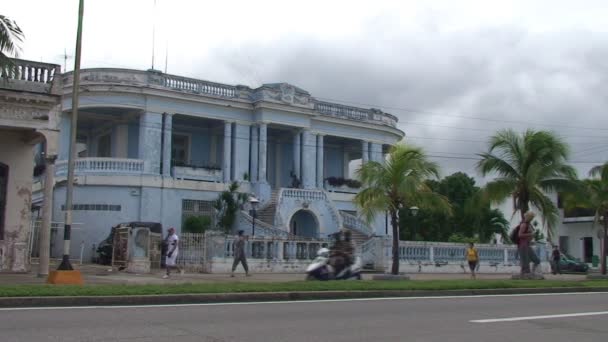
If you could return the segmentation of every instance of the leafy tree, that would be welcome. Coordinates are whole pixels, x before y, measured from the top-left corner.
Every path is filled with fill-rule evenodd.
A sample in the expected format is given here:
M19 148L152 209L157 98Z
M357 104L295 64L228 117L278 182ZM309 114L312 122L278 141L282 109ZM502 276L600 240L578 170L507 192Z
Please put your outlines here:
M182 227L182 231L188 233L203 233L211 227L211 218L207 216L189 216L184 222Z
M5 76L15 73L13 61L10 59L10 55L14 55L14 57L18 57L19 48L17 44L23 41L24 36L23 33L16 22L3 15L0 15L0 75Z
M578 190L565 194L565 208L569 210L580 208L593 210L595 214L595 223L602 222L604 227L602 237L604 247L608 241L608 163L593 167L588 175L593 178L583 180L578 183ZM607 271L606 258L606 247L601 252L601 273L605 275Z
M357 194L354 199L355 204L360 208L364 217L371 222L376 214L388 211L390 216L393 236L392 249L392 274L399 274L399 220L398 211L402 208L408 208L415 205L422 209L429 208L450 212L450 205L446 198L432 191L424 181L431 177L438 177L438 167L436 163L429 161L425 153L420 148L405 144L400 144L392 147L389 153L387 160L383 163L372 161L365 163L357 171L358 177L362 183L364 189Z
M222 192L213 204L216 211L217 220L216 220L218 228L222 231L227 234L231 233L237 217L238 211L247 199L247 194L238 192L239 184L236 182L232 182L227 190Z
M545 193L571 188L576 178L576 171L566 163L569 153L568 145L561 139L551 132L528 130L521 134L509 129L499 131L490 139L488 152L480 154L481 159L477 166L479 170L484 176L495 173L498 177L486 185L485 192L488 199L494 202L500 202L509 197L513 199L514 214L519 211L522 219L525 212L529 210L531 205L542 213L543 225L546 224L549 241L552 237L552 230L558 219L558 209Z
M426 182L430 189L448 198L452 206L452 215L447 215L441 211L430 209L419 210L417 217L412 217L410 212L406 207L400 211L400 226L402 239L413 240L412 230L416 229L415 240L432 241L449 241L451 236L462 236L466 241L473 240L477 242L491 242L495 233L503 235L503 241L508 234L508 222L499 210L491 209L491 203L483 197L480 188L476 186L473 178L462 172L457 172L438 181L434 180L427 180Z

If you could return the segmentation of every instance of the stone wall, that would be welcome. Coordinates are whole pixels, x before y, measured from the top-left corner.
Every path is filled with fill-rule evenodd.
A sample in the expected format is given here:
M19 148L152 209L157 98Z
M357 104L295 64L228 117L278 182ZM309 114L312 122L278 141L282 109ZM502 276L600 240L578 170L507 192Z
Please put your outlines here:
M0 270L6 270L16 272L24 272L29 270L27 243L30 232L31 200L31 191L33 180L32 176L34 165L34 150L33 145L24 143L22 134L18 132L4 131L0 130L0 161L8 166L8 180L6 198L4 239L0 241L0 251L1 257Z

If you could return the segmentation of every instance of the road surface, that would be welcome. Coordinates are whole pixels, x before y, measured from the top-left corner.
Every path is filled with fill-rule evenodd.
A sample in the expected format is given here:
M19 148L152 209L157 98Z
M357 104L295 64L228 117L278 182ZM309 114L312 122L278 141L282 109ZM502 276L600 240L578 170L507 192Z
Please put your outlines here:
M439 341L443 342L476 341L526 341L577 342L605 340L608 336L608 293L596 294L535 295L444 298L419 298L273 303L265 303L165 306L130 307L15 309L0 309L0 342L46 341L243 341Z

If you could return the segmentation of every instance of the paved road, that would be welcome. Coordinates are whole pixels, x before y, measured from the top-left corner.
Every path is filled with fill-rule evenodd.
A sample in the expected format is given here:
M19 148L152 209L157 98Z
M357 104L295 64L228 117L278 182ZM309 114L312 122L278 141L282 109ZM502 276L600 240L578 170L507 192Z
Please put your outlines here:
M21 309L8 311L0 308L0 342L23 341L269 341L439 341L443 342L474 341L574 341L579 342L605 340L608 335L608 294L570 294L566 295L444 298L368 300L352 301L282 303L265 303L238 305L214 305L124 308L89 308L26 310ZM476 323L470 321L510 318L523 316L541 316L521 321ZM545 315L588 314L587 316L551 318Z

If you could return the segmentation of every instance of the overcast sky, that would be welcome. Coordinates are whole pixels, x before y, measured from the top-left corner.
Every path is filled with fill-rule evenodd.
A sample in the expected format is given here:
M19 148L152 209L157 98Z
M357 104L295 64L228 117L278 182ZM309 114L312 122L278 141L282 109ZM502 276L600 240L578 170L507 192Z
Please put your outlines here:
M317 98L382 109L397 116L410 141L424 147L443 168L443 176L459 170L475 175L475 154L484 150L486 138L500 128L555 130L572 145L572 161L583 176L592 165L608 160L608 99L606 95L608 75L608 5L605 0L448 1L218 1L156 0L156 8L153 0L86 0L84 22L82 67L116 67L147 69L151 67L153 22L156 26L155 68L175 74L226 83L258 86L264 83L287 82L305 89ZM35 1L19 0L2 4L2 14L16 20L27 37L22 45L21 58L64 64L63 54L74 55L78 0ZM73 59L68 59L68 70L73 69Z

